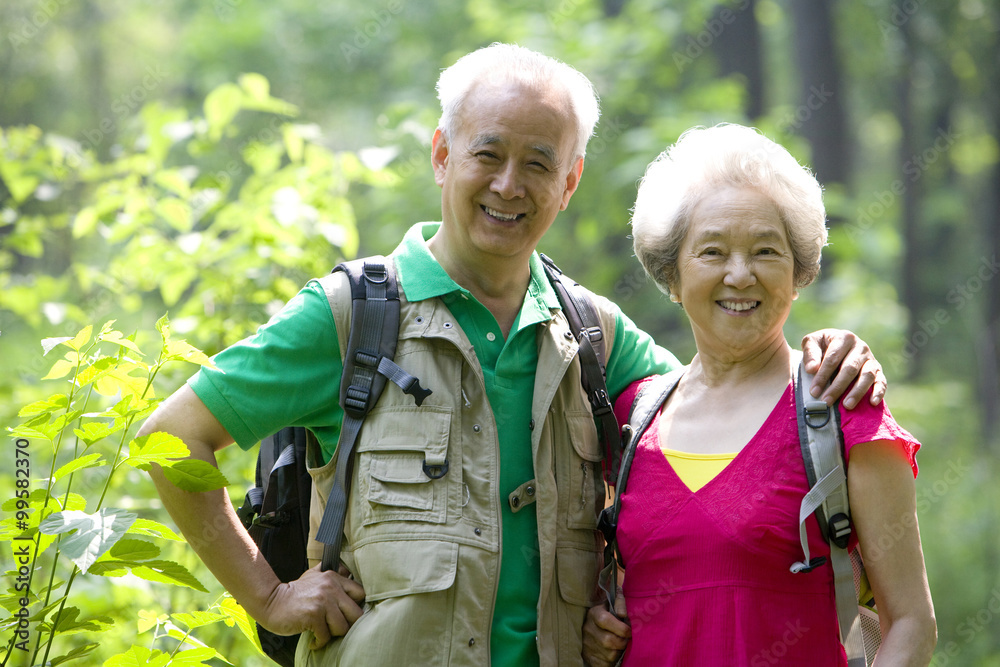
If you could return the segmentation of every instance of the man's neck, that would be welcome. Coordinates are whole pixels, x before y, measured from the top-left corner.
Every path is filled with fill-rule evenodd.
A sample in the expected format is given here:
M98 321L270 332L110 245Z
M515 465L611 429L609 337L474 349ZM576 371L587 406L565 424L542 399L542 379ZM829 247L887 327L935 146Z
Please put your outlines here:
M466 289L492 313L506 339L522 306L530 279L530 265L527 260L503 258L486 258L475 262L463 261L453 253L448 253L445 244L436 243L433 237L428 243L429 249L443 269L457 284Z

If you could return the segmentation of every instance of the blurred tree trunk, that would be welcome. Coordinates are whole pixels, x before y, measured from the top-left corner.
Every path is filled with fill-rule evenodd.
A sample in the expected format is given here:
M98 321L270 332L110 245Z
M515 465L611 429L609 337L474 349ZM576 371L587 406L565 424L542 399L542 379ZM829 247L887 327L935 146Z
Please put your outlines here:
M917 326L923 303L920 286L920 246L918 233L920 204L923 178L905 179L899 173L897 182L903 183L900 205L900 232L902 244L902 253L900 273L900 292L903 304L909 314L906 349L913 350L908 371L910 377L919 376L923 367L923 345L918 345L921 336L927 336ZM902 53L897 94L897 116L902 130L898 153L900 169L917 153L917 125L914 115L913 50L912 41L906 25L901 28Z
M791 0L790 5L793 22L795 57L798 66L800 85L799 107L795 113L798 130L808 141L812 149L811 164L820 181L825 184L837 183L848 184L850 172L850 144L845 109L845 91L841 79L840 59L835 44L835 27L831 10L833 0Z
M754 119L760 117L764 111L764 71L760 31L755 14L756 0L748 0L737 7L729 5L716 7L712 19L726 26L724 35L715 41L714 47L718 59L721 75L737 74L744 80L748 97L745 109L748 118Z

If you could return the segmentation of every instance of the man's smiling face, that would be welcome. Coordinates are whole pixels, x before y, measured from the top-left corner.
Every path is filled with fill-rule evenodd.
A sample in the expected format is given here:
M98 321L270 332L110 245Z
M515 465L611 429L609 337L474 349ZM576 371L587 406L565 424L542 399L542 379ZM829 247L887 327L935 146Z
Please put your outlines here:
M432 155L436 181L442 188L442 229L453 252L467 261L507 258L526 261L559 212L565 208L579 181L583 161L575 157L577 126L566 95L559 91L534 88L512 84L479 84L471 90L460 111L453 137L446 137L439 131L435 134Z

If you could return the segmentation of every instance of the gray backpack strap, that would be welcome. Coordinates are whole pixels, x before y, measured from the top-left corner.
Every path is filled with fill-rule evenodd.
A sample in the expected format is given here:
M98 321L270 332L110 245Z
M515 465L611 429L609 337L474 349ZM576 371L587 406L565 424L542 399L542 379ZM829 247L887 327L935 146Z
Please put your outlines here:
M344 271L350 279L352 303L351 323L341 385L340 401L345 413L336 453L337 459L334 482L315 539L325 545L321 566L323 570L336 569L339 565L353 466L353 452L365 417L378 400L388 379L413 397L418 407L431 391L420 386L419 380L396 365L393 360L398 338L400 311L398 288L392 261L379 256L339 264L333 271ZM432 478L442 477L448 471L448 461L424 462L424 470Z
M838 408L813 397L807 392L814 378L803 369L800 352L795 351L799 369L793 378L800 445L810 488L801 502L799 516L799 530L804 560L793 564L790 569L793 573L808 572L825 562L823 558L810 558L806 526L806 522L812 514L816 515L824 538L830 545L835 587L835 594L841 641L845 648L850 667L863 667L867 664L859 614L853 567L848 548L852 528L851 524L843 439Z
M620 499L626 488L631 467L638 443L663 405L675 389L687 368L687 366L657 377L642 387L633 401L628 423L622 427L622 438L624 450L618 472L615 493L614 503L602 511L599 518L598 527L605 536L604 566L599 575L599 586L604 592L608 601L610 610L614 613L617 590L617 569L622 559L617 547L616 533L621 504Z

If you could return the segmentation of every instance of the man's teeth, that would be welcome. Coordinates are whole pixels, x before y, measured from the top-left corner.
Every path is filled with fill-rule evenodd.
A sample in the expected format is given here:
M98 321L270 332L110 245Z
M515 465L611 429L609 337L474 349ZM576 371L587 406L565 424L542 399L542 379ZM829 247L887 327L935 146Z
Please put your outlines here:
M756 301L748 302L720 301L720 305L727 309L737 311L745 311L756 307L760 303Z
M490 215L498 219L505 221L512 221L516 220L520 216L517 214L505 214L503 213L488 207L484 207L484 210Z

